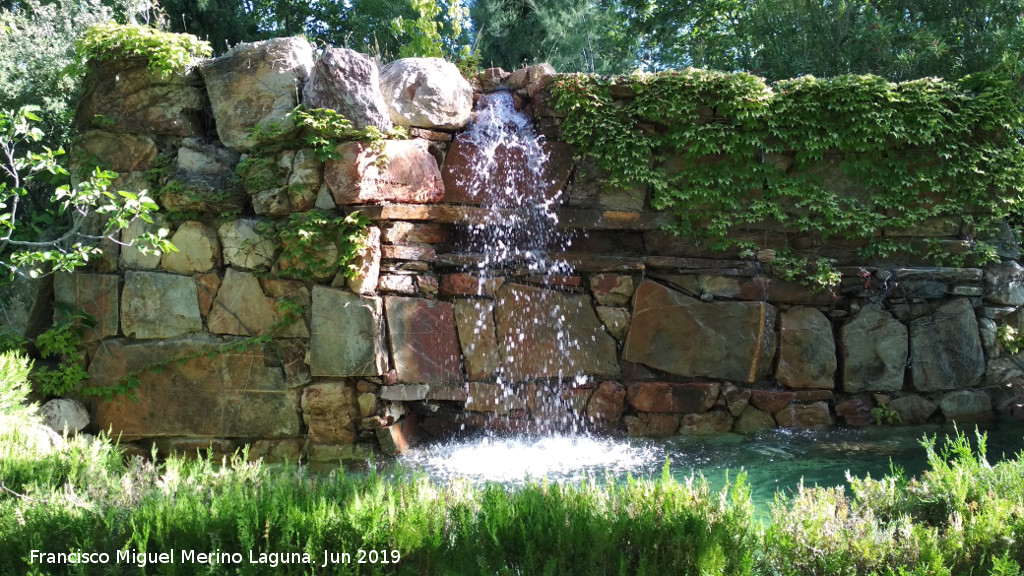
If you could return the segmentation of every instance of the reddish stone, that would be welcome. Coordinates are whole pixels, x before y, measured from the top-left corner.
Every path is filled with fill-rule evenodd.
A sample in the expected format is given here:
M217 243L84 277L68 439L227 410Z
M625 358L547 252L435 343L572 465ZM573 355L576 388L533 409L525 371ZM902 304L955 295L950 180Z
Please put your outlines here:
M200 309L202 316L206 317L209 313L212 306L221 282L220 277L214 273L196 274L192 277L194 277L197 286Z
M399 382L420 383L450 383L462 381L459 349L452 303L433 300L388 296L385 300L389 338Z
M639 411L657 413L675 412L680 413L696 413L705 412L713 406L718 396L720 387L719 383L677 383L655 382L640 382L628 384L627 397L630 405Z
M628 276L609 274L599 274L592 277L590 283L591 291L595 299L600 305L616 307L626 306L632 297L634 289L632 277Z
M423 203L438 202L444 195L444 188L436 162L429 152L427 142L422 140L388 140L385 144L384 154L388 159L387 166L382 168L376 164L380 155L367 144L359 142L346 143L336 148L341 158L326 161L324 177L337 205L345 205L375 202Z
M734 420L729 412L718 410L700 414L686 414L681 418L680 433L699 435L722 434L729 432L732 428Z
M611 427L618 423L625 408L625 401L626 391L618 383L609 381L601 383L591 396L585 410L586 417L590 422L603 427Z
M624 420L630 436L641 437L665 437L675 435L679 428L680 419L678 415L670 414L656 414L642 413L636 416L626 416Z
M388 245L381 245L381 257L385 259L404 260L410 260L428 262L434 262L436 259L436 254L433 248L429 246L410 246Z
M555 287L570 288L580 287L581 283L581 279L577 276L551 275L534 275L526 278L525 282L538 285Z
M437 296L439 286L437 280L434 276L419 275L416 278L416 286L421 293L429 297Z
M780 427L787 428L815 429L828 428L835 424L827 402L818 402L811 404L791 404L776 413L776 419Z
M837 416L843 420L847 426L856 427L863 427L876 423L875 417L872 413L872 403L868 400L864 398L852 398L841 402L837 403L835 408Z
M444 201L449 203L479 205L485 201L484 195L475 190L477 169L481 164L480 152L477 146L460 135L456 137L447 154L442 172L445 193ZM549 183L546 189L542 191L544 198L552 200L558 196L568 180L573 166L573 154L572 147L564 143L547 140L542 146L549 157L544 167L543 181ZM520 149L501 146L495 150L493 164L502 170L512 173L517 170L527 170L528 159ZM531 190L514 190L515 198L534 197L535 193Z
M447 242L450 236L451 226L446 224L434 223L389 222L381 224L383 242L390 244L413 244L417 243L440 244Z
M773 413L777 412L793 402L796 398L795 392L764 390L752 390L750 403L757 408L766 412Z
M466 273L454 273L441 276L439 287L439 294L442 296L464 296L493 295L501 286L504 282L504 278L486 278L481 284L481 279Z

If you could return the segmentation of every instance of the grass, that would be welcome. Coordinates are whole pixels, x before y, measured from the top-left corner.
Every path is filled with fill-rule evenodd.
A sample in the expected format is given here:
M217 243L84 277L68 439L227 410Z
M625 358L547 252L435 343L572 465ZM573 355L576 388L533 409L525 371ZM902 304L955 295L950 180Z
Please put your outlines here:
M387 478L376 475L309 474L297 466L270 467L248 461L244 452L219 462L211 458L126 461L112 442L72 440L56 451L38 451L20 425L0 428L0 574L168 574L239 574L640 575L644 574L745 575L1020 575L1024 558L1024 458L989 464L982 436L975 451L961 432L937 449L936 438L924 439L930 469L912 480L897 470L882 478L852 478L848 495L843 488L805 488L789 497L778 496L766 522L757 521L744 475L717 492L700 476L679 482L666 470L660 478L566 484L535 482L512 490L501 485L437 484L422 476ZM107 553L108 563L49 564L33 559L33 550L46 553ZM17 416L23 424L32 420L30 411ZM337 559L323 567L325 552ZM138 553L153 560L141 567Z

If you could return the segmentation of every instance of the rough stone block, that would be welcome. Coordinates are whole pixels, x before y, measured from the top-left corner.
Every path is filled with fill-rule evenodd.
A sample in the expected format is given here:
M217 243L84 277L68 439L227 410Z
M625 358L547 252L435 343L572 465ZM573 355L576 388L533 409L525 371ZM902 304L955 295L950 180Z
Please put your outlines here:
M54 275L53 284L54 296L57 306L53 320L59 321L65 318L61 309L67 309L73 313L80 310L94 317L97 324L92 328L84 328L82 335L83 342L89 342L116 335L118 331L118 276L111 275L58 273Z
M203 331L203 325L196 284L192 277L152 272L127 271L125 275L125 283L122 295L121 328L125 336L137 339L173 338Z
M864 308L855 316L844 324L840 330L840 347L842 358L843 389L846 393L898 391L902 389L908 354L908 329L881 306L872 305Z
M782 313L781 318L779 362L776 371L776 376L781 384L790 388L806 389L808 388L833 389L837 362L835 344L830 321L824 314L814 308L804 307L796 307Z
M340 381L333 382L319 382L304 389L301 398L302 417L307 426L310 440L316 443L353 443L356 437L356 426L359 416L359 406L357 400L357 391L353 385Z
M388 334L399 382L422 383L453 383L462 381L458 340L456 335L455 318L452 304L434 300L388 296L385 300L388 324Z
M926 391L972 388L980 384L986 368L986 361L975 312L968 298L959 298L942 305L933 314L912 322L910 332L910 343L913 383L915 390Z
M380 155L367 144L356 142L342 144L337 149L338 159L327 160L324 177L336 203L342 205L386 202L415 203L439 202L443 197L444 189L437 163L429 153L426 142L421 140L386 140L384 153L390 160L385 168L375 163Z
M313 376L377 376L387 371L387 354L384 346L382 304L379 298L363 298L348 292L315 285L312 294L312 318L310 352L310 367Z
M97 402L94 421L101 430L111 429L114 436L122 435L122 439L157 436L189 436L223 438L274 438L298 436L300 422L295 400L285 385L283 369L267 366L265 353L259 346L240 351L231 349L236 341L198 337L191 339L134 342L127 340L111 340L99 348L89 370L88 386L116 386L121 376L141 370L139 387L134 390L137 402L123 397ZM143 370L152 362L169 362L158 372ZM178 358L190 358L182 364L177 363Z
M745 382L753 382L765 378L770 370L776 347L775 322L778 309L762 302L742 302L704 303L651 281L643 281L634 295L633 318L622 354L624 360L640 363L684 377L710 377Z
M166 271L179 274L205 273L221 266L221 247L216 232L200 222L189 221L182 224L171 238L171 242L177 250L163 254L161 261L161 267Z

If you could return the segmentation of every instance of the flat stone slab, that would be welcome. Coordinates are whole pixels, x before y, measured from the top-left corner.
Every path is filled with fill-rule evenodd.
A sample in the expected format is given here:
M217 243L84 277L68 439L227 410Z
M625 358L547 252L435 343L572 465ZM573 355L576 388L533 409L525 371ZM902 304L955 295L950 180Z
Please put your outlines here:
M619 373L615 340L604 331L589 298L581 295L567 294L542 288L517 284L505 284L498 292L495 302L495 317L500 356L504 361L499 372L516 382L555 377L572 378L578 374L615 376Z
M310 367L312 376L377 376L387 371L387 354L383 338L384 329L383 324L382 303L379 298L361 297L350 292L315 285L312 292L312 311L310 353Z
M387 296L385 302L388 324L388 332L398 381L424 384L462 382L459 347L456 331L454 310L451 303L425 299Z
M197 285L192 277L152 272L127 271L125 275L125 284L122 293L121 328L125 336L140 339L175 338L186 334L202 332L203 328Z
M716 378L751 383L765 378L770 370L776 347L775 323L778 313L775 307L762 302L733 302L705 303L651 281L643 281L634 295L633 319L625 343L622 356L623 360L639 363L680 376Z
M300 432L300 420L295 399L286 386L284 370L278 367L268 367L265 354L258 345L243 351L231 350L236 341L198 337L191 339L134 342L127 340L110 340L99 348L89 370L88 386L116 386L120 378L132 372L141 370L155 362L171 361L158 372L144 371L139 376L140 386L134 390L137 401L119 397L109 401L97 401L94 421L101 430L111 429L112 436L128 440L145 436L177 436L267 438L297 436ZM173 360L188 358L181 364Z
M96 321L94 328L84 328L82 336L83 342L88 342L116 335L118 331L119 300L118 295L118 277L114 275L58 273L53 276L55 301L74 311L80 310L92 316ZM55 314L55 321L63 320L63 316L59 309Z

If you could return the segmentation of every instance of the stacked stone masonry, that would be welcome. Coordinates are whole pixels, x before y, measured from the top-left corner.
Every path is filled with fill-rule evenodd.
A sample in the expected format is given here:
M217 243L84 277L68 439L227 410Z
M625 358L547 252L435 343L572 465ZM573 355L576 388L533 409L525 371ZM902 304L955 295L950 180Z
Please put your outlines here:
M126 373L140 373L136 399L89 400L92 426L147 447L154 441L165 451L211 445L226 452L248 442L254 457L332 461L400 451L421 437L453 435L482 427L527 432L546 423L642 436L748 433L770 428L812 428L992 418L997 409L1019 405L1007 385L1024 382L1024 365L997 345L997 327L1024 324L1024 271L1013 253L986 269L929 268L912 254L863 263L852 244L750 226L766 250L752 261L664 231L672 216L651 209L647 191L605 187L600 172L559 139L559 115L547 104L554 73L546 64L508 73L493 69L468 82L452 64L434 59L403 59L378 69L369 58L337 48L318 55L307 42L292 38L238 46L227 55L198 63L195 72L157 84L140 65L97 64L89 75L90 95L77 110L81 149L118 172L120 189L161 191L157 198L178 253L151 254L113 246L88 271L55 277L54 300L94 315L98 323L87 331L89 386L115 386ZM473 99L495 89L508 89L546 138L548 195L558 201L559 225L571 238L572 275L540 275L512 268L479 278L480 255L459 249L467 227L485 222L477 192L460 188L459 174L473 164L473 147L458 136L472 117ZM359 209L373 222L358 274L284 279L277 273L297 264L283 260L275 232L292 214L317 208L343 215ZM343 143L326 163L299 144L271 152L263 175L236 169L286 132L298 104L335 107L361 127L407 127L412 138L386 142L386 167L363 142ZM843 282L832 291L819 291L772 276L770 249L787 246L838 259ZM578 345L552 359L557 344L551 330L522 331L545 322L557 304ZM962 243L960 222L942 222L940 232L948 244ZM282 327L284 301L299 306L302 312ZM96 115L114 121L113 126L92 126ZM177 358L157 373L146 366ZM153 226L137 223L125 239ZM509 383L495 382L501 364Z

